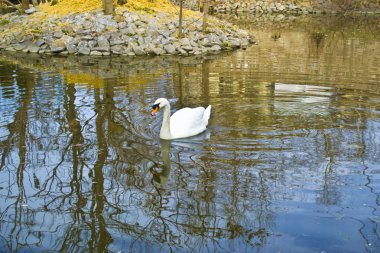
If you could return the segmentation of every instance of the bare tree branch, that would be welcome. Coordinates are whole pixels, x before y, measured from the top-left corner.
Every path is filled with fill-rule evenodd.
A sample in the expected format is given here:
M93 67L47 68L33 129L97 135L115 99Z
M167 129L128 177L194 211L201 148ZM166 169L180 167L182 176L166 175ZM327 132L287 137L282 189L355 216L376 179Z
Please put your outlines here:
M0 2L2 2L11 6L17 9L17 6L15 5L11 2L7 0L0 0Z

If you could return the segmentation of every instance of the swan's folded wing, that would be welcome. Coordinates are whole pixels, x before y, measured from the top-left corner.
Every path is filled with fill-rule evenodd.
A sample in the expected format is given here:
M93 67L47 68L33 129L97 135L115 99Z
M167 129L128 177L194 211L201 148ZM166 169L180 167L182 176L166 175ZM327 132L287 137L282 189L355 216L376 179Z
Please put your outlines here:
M171 116L170 121L170 128L172 135L177 138L181 138L190 136L198 134L202 132L206 129L207 123L205 125L204 116L205 108L201 107L195 108L184 108L176 112Z

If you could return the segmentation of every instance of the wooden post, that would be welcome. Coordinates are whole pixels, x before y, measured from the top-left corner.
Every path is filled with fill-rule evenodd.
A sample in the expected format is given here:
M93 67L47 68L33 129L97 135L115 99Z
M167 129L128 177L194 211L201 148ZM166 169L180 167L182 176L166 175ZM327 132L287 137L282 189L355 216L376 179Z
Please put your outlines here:
M202 31L205 32L206 32L207 26L207 20L209 8L209 0L204 0L203 5L203 22Z
M102 0L103 8L105 16L106 15L113 15L114 13L114 9L113 0Z
M182 28L183 12L183 0L180 0L180 6L179 19L178 34L178 38L182 38L183 37Z

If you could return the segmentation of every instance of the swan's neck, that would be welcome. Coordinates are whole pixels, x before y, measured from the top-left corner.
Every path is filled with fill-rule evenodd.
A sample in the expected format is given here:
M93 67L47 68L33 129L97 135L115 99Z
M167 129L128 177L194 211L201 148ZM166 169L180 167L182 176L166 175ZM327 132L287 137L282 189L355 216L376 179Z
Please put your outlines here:
M160 138L163 139L171 139L170 122L170 105L168 104L163 108L164 110L163 115L163 119L162 126L160 132Z

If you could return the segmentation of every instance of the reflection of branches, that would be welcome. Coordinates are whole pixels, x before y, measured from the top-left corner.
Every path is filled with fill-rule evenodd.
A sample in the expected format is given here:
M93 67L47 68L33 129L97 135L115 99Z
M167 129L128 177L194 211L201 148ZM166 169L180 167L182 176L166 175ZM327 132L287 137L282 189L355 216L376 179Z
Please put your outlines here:
M49 133L48 139L60 144L55 150L54 164L46 164L50 154L45 154L45 166L49 168L40 180L42 185L27 197L38 201L34 205L41 205L32 211L45 215L43 223L51 221L51 232L55 242L46 242L46 231L40 232L40 239L55 251L70 252L81 250L94 251L109 251L113 234L117 230L135 241L129 246L134 247L140 242L150 243L174 250L195 251L213 247L217 251L228 251L223 241L242 242L249 247L257 247L253 240L259 240L262 244L267 235L262 227L266 225L261 220L270 219L268 187L263 174L259 179L241 174L241 164L235 161L221 164L225 171L217 170L220 164L212 159L219 154L208 157L211 153L207 149L200 152L178 147L174 149L171 162L169 150L164 160L159 160L160 149L156 147L155 141L148 140L145 129L141 129L143 120L137 116L138 106L145 106L140 95L129 95L137 100L127 99L128 108L116 107L115 102L114 86L106 84L104 89L91 89L84 95L80 87L72 85L63 86L63 107L59 107L57 114L64 117L47 119L66 131L58 136ZM175 169L165 184L158 185L150 172L153 167L164 167L170 163ZM259 199L262 203L255 214L252 207L243 202L248 199ZM46 150L51 147L51 143L45 144L41 139L37 139L38 147L32 151ZM257 193L250 189L249 183L258 181L261 185ZM79 96L94 97L95 102L89 106L87 100L78 98ZM203 78L209 79L207 63L202 69ZM18 174L17 184L23 183L26 174ZM53 218L57 214L62 215L69 222ZM231 170L230 165L233 165L231 178L222 178ZM31 231L48 226L43 225L27 228ZM17 226L21 227L27 221L17 220ZM25 143L34 141L30 136L26 136ZM133 216L134 211L138 212L137 223ZM225 159L239 160L237 152L234 157ZM169 88L165 86L165 92L171 92ZM18 172L27 169L19 167ZM208 97L207 91L201 96ZM20 164L28 164L24 159ZM20 149L20 154L27 151ZM32 103L26 100L25 104Z
M8 144L7 142L8 151L6 147L4 154L2 158L2 166L4 165L5 157L9 154L11 145L9 139L17 132L19 140L18 141L18 154L19 162L15 172L16 176L16 181L18 192L17 196L14 203L5 208L5 210L2 216L14 205L13 227L10 231L10 237L15 238L16 246L16 250L19 246L19 239L22 235L23 217L23 206L27 204L27 197L25 191L24 181L24 177L25 169L27 165L26 161L27 147L27 125L28 115L27 110L33 94L31 90L32 89L30 81L26 81L26 85L27 89L26 96L15 117L14 123L10 132L11 133L8 137ZM9 247L10 250L13 250L12 242L11 240ZM23 81L22 79L17 81Z
M58 162L56 166L53 167L51 171L52 171L50 176L46 178L45 182L43 184L38 192L33 195L33 197L41 196L49 196L52 191L53 184L56 179L58 181L57 185L61 185L62 188L63 184L63 183L61 179L57 176L57 172L58 168L62 165L65 160L65 156L66 156L68 150L72 144L72 138L70 141L63 150L60 161ZM50 181L50 185L48 190L45 189L49 186L48 185ZM50 202L54 202L55 201L54 199ZM41 194L44 192L45 192L45 194ZM56 197L59 198L61 197Z
M0 171L4 168L6 159L8 156L11 149L11 140L12 140L15 133L14 130L15 129L18 116L16 112L15 121L8 126L9 134L7 137L7 139L0 143L3 148L1 158L0 167Z
M65 231L65 233L63 233L63 238L57 241L53 248L58 252L76 252L81 250L81 242L79 239L81 235L83 228L81 228L80 223L74 220L75 221L70 224L66 224Z

